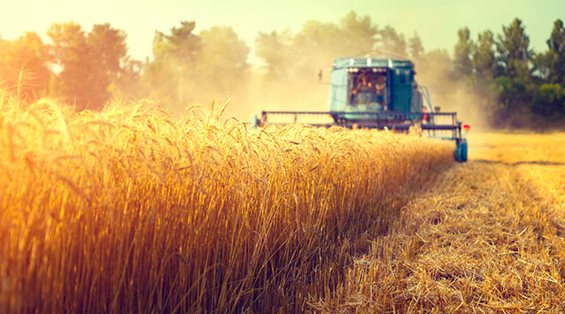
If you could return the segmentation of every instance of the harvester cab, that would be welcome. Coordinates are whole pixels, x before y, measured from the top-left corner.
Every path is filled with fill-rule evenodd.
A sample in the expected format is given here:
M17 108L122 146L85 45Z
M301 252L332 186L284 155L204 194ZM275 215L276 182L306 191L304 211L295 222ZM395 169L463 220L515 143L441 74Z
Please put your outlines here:
M334 125L350 128L367 128L386 129L404 132L411 130L417 130L422 134L432 137L455 141L454 158L461 163L467 161L467 142L462 131L462 123L458 121L456 112L439 112L439 108L433 108L428 91L424 86L419 86L416 81L414 64L408 60L384 58L359 57L337 59L333 64L330 81L329 102L329 112L305 111L263 111L260 116L254 116L253 124L258 126L294 123L301 123L328 127Z

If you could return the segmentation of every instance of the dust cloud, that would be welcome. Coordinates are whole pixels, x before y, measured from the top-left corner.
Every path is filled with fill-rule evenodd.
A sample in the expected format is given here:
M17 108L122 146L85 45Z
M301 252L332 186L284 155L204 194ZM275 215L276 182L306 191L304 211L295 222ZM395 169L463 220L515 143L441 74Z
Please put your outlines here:
M430 96L433 106L439 106L442 112L457 112L459 120L466 124L470 124L475 129L483 129L488 127L487 113L483 112L481 108L485 108L486 96L484 97L473 92L465 81L460 80L455 77L451 68L451 63L447 52L443 51L436 51L428 54L425 59L415 63L417 73L416 78L419 84L426 86L430 92Z
M214 92L213 82L205 89L196 93L191 99L191 105L210 107L218 108L226 106L223 117L229 119L234 118L242 122L249 122L254 114L258 114L262 111L328 111L328 105L329 83L317 81L316 74L310 75L305 75L303 79L292 81L267 79L262 72L254 72L249 74L244 83L223 92ZM183 112L185 108L167 108L175 114Z

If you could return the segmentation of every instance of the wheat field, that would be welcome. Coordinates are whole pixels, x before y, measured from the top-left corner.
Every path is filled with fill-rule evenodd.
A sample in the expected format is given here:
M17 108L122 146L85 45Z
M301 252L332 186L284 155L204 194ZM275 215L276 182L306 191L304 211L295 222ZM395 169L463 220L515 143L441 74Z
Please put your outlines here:
M113 105L100 112L74 112L68 107L45 100L26 106L3 98L0 107L0 312L20 313L233 312L291 312L330 308L319 304L321 300L330 300L349 275L346 270L352 265L353 257L368 253L376 239L391 232L407 203L452 165L453 143L368 130L319 129L299 126L254 130L236 121L222 121L217 110L210 114L201 114L196 108L175 121L151 104Z

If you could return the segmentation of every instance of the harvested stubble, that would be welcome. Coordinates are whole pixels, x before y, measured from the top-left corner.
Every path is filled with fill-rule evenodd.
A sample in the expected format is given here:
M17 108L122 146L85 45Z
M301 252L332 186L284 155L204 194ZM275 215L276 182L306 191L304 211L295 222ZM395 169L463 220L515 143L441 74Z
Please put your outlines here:
M473 134L471 139L473 160L449 169L439 176L436 184L410 202L402 211L400 217L390 225L390 233L375 238L369 254L357 258L331 299L312 299L312 305L321 312L340 313L565 313L565 147L557 145L565 139L565 133L547 134Z
M60 106L44 101L22 109L17 104L3 101L0 115L0 312L139 312L264 311L275 308L302 309L309 295L326 296L341 278L353 252L368 245L364 238L384 232L411 194L452 160L452 144L376 131L308 128L297 126L251 130L239 123L219 123L217 118L189 118L173 122L164 114L141 104L135 107L114 106L100 113L84 112L75 114Z

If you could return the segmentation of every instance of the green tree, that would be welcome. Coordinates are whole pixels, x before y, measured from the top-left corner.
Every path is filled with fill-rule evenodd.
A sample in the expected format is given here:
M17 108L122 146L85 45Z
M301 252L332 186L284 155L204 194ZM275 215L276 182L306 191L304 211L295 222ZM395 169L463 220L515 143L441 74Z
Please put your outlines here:
M476 44L474 47L472 55L472 63L478 78L484 80L489 80L494 78L496 69L495 42L493 33L489 30L483 32L478 34L478 39Z
M91 100L92 94L89 81L85 78L91 72L93 65L89 57L89 51L86 36L80 25L73 23L64 23L62 24L53 24L49 29L47 33L52 42L51 51L52 55L57 66L61 69L57 76L55 90L51 92L65 99L66 101L77 105L78 109L88 108L92 107Z
M363 48L354 48L364 44L358 43L352 46L342 45L335 45L340 38L344 38L344 30L334 23L324 23L312 20L305 23L301 31L292 38L292 50L299 52L294 57L289 56L294 59L293 65L296 65L294 72L299 75L303 75L303 73L316 73L320 69L328 67L333 61L336 55L343 55L354 54L353 49L365 49ZM355 31L349 28L348 32L352 34ZM347 24L353 25L352 21ZM355 41L352 36L351 40Z
M533 101L532 111L545 117L548 118L556 116L559 114L565 114L565 88L558 84L542 84L534 91L532 103Z
M166 35L163 33L156 31L153 43L153 52L155 60L166 59L171 59L175 61L180 65L189 65L193 64L197 56L200 51L201 41L200 37L193 33L196 26L195 22L182 21L180 27L173 27L170 31L170 35Z
M108 88L113 98L122 99L138 99L146 96L141 81L142 74L145 66L143 62L126 57L122 62L123 64L115 79L113 81Z
M196 59L201 49L201 41L200 37L193 33L196 25L195 22L191 22L183 21L179 27L173 27L168 35L158 31L155 32L153 43L153 60L146 65L142 79L142 83L149 92L147 96L154 97L175 106L179 104L184 104L189 100L185 96L195 92L191 82L196 74L195 67Z
M339 27L341 31L341 37L337 38L334 38L334 45L339 43L340 49L343 55L356 55L370 52L374 50L377 38L376 38L379 32L377 26L372 23L370 16L359 16L354 11L350 11L340 20Z
M238 88L244 81L249 67L247 61L249 49L246 43L238 37L232 28L225 26L221 27L216 26L203 31L199 34L202 42L201 50L197 58L196 67L199 82L203 82L206 84L202 88L208 87L211 93L222 95L228 95Z
M500 76L495 79L496 90L498 97L497 108L493 112L493 121L495 126L503 126L510 122L512 127L523 127L527 126L523 122L529 117L530 113L529 105L531 100L531 96L526 83L518 78L513 78L505 76Z
M455 46L454 51L454 67L457 74L463 77L469 77L473 72L473 67L471 59L471 52L473 48L474 44L470 36L470 32L468 28L463 28L458 31L458 40Z
M52 42L51 52L55 66L61 70L56 73L55 89L53 93L76 105L78 109L98 109L110 99L109 85L117 78L122 68L122 63L126 58L127 49L125 43L125 33L112 27L108 24L94 25L90 33L85 33L79 24L72 23L65 23L61 24L52 24L47 33Z
M392 27L388 25L380 31L380 46L382 51L387 55L397 58L408 58L407 45L403 35L399 33Z
M296 53L292 44L293 37L289 31L280 32L274 31L270 33L259 33L255 41L256 53L259 58L263 59L268 77L272 79L284 79L289 77L294 72L293 61L299 55Z
M503 34L498 36L497 49L499 56L499 61L504 71L504 75L513 78L518 78L527 83L530 79L530 65L533 57L533 53L529 46L530 42L528 37L525 32L525 27L520 19L516 18L509 26L503 26Z
M532 76L535 80L541 84L550 82L549 80L552 62L554 55L550 51L546 51L541 53L536 53L532 61Z
M464 82L466 86L479 100L474 103L477 108L487 116L490 115L495 116L499 110L497 88L494 79L496 75L496 61L494 35L491 31L487 30L478 34L477 42L472 46L471 57L471 61L473 69L473 75Z
M293 42L294 45L308 50L308 52L316 52L324 50L336 50L336 48L340 50L347 49L347 48L341 45L337 46L335 40L344 35L344 31L334 23L323 23L319 21L311 20L305 23L299 33L294 37ZM352 28L356 28L351 20L346 23ZM347 32L354 33L355 29L348 29Z
M548 78L550 83L558 83L565 84L565 30L562 19L559 19L554 22L554 26L550 37L547 41L548 49Z
M408 45L411 58L415 60L419 60L421 58L425 51L419 35L415 32L413 36L409 40L409 41Z
M87 34L86 39L88 47L90 60L92 63L91 71L86 75L91 91L90 101L98 106L106 102L111 97L109 86L117 80L122 71L122 65L125 64L127 49L125 42L126 36L124 32L113 28L108 24L93 25L91 32Z

